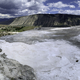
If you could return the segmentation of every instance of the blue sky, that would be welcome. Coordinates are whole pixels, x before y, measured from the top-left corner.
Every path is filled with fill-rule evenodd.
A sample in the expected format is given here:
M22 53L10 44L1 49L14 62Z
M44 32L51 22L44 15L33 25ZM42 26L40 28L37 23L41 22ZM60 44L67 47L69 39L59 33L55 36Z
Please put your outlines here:
M59 0L61 1L57 0L0 0L0 18L7 18L16 17L29 15L36 14L54 14L58 13L67 14L71 14L80 15L80 1L78 0Z

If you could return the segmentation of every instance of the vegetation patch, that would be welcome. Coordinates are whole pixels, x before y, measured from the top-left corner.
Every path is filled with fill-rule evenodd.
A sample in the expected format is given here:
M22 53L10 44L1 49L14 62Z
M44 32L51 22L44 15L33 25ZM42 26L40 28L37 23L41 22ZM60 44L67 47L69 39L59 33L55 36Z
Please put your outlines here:
M20 26L16 26L4 25L0 25L0 37L3 36L7 35L11 35L15 33L12 32L20 32L30 30L36 28L38 28L38 26L22 26L18 25Z

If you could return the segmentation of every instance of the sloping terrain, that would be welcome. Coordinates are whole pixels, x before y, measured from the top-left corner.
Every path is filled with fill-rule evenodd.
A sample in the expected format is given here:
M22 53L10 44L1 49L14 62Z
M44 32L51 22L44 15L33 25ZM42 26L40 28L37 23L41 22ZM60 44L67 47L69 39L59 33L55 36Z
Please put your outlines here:
M37 14L28 16L21 17L15 18L15 20L9 25L14 26L18 26L16 25L21 26L19 25L26 26L36 26L49 27L49 26L54 27L54 26L57 27L55 26L62 27L66 27L71 26L80 25L80 16L78 15L62 14Z
M0 38L0 47L7 56L8 58L13 59L18 61L22 64L24 65L28 65L32 67L36 73L36 76L37 80L80 80L80 26L73 26L75 27L61 28L42 28L42 30L34 30L26 31L19 33L15 35L5 36Z

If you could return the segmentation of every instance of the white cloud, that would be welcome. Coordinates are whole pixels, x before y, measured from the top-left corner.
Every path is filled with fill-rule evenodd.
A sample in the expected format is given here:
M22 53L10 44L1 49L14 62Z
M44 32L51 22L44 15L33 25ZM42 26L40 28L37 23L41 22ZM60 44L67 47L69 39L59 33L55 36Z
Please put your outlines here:
M0 12L0 18L13 18L15 16L11 16L8 14L1 14Z
M59 13L63 13L70 14L80 15L80 10L59 10Z
M27 9L25 9L19 12L25 12L29 10Z
M52 14L52 12L56 13L54 12L65 14L71 14L80 15L80 10L71 10L69 9L65 10L57 8L58 9L55 8L50 11Z
M44 13L49 10L48 6L46 6L42 3L46 1L47 0L38 0L34 1L36 0L30 0L32 1L28 1L24 3L23 2L21 9L23 9L19 11L19 14L23 15L24 13L24 15L27 14L28 15L40 13ZM24 0L24 1L25 1L26 0Z
M51 12L56 11L61 11L63 9L52 9Z
M78 7L80 7L80 1L76 1L78 2L74 2L78 4Z
M41 13L45 12L49 9L47 5L46 7L43 3L44 2L47 0L38 0L34 1L36 0L31 0L26 2L24 1L26 0L22 0L25 2L23 4L22 2L22 13L21 13L22 15L24 11L25 14L26 12L30 14L33 13L31 14L37 13ZM23 9L24 9L24 10L23 11ZM20 12L21 12L21 11L20 10ZM19 14L20 14L20 13L19 12Z
M67 7L71 8L75 8L75 6L74 5L66 4L65 4L60 1L59 2L53 3L48 3L48 6L51 7L62 8Z

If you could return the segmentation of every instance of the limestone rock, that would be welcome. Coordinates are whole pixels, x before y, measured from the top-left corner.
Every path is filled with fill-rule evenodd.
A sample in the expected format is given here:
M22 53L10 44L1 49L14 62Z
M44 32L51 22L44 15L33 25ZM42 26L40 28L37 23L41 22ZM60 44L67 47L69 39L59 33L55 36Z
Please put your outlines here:
M34 70L30 67L26 65L23 65L16 61L17 60L8 59L5 54L6 53L0 55L0 80L36 80L34 72Z

